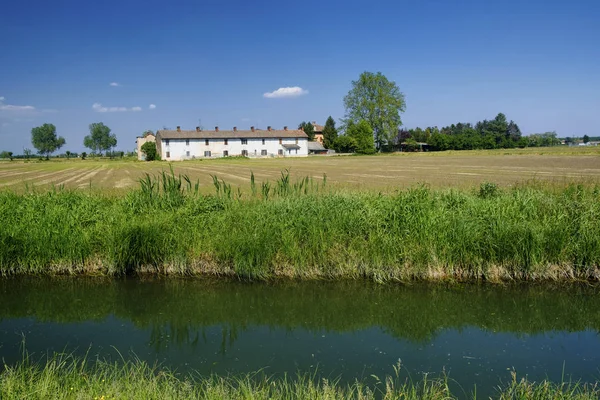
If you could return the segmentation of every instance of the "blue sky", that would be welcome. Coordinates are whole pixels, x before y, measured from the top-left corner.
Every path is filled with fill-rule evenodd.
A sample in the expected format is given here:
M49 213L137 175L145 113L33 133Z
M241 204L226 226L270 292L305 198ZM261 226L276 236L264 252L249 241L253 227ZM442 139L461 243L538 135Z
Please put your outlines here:
M22 0L3 3L0 14L0 149L21 152L24 147L31 148L30 129L45 122L56 124L58 133L68 140L64 150L81 151L89 123L103 121L118 135L118 149L133 150L135 137L146 129L175 128L194 129L200 119L205 129L239 127L294 126L306 119L323 123L329 114L337 120L344 115L343 98L362 71L381 72L397 83L406 96L407 108L402 117L405 127L445 125L460 121L474 122L503 112L518 123L525 134L556 130L560 136L600 134L597 127L600 101L600 2L596 0L509 0L301 1L176 1L134 0L70 1ZM281 88L301 88L278 91L297 96L264 96Z

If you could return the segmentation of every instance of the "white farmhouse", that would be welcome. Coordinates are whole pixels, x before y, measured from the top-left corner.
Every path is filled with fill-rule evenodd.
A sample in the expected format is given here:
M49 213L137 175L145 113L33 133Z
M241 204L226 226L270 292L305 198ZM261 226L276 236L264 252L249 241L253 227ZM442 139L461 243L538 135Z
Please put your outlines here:
M238 130L236 126L232 130L222 131L217 127L212 131L201 130L198 126L195 131L182 131L178 125L177 130L158 130L156 136L157 151L162 160L173 161L200 158L209 158L233 156L262 157L271 157L308 156L308 136L301 130L288 130L286 126L281 130L275 130L269 127L265 130L260 130L253 127L249 130Z

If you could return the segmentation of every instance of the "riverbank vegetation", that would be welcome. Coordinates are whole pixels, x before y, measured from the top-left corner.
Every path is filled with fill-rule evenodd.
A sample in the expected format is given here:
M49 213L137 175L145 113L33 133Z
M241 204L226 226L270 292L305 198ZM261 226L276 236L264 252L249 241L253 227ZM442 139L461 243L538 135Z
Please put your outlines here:
M211 195L199 194L199 185L187 177L164 173L141 180L140 187L122 196L105 196L98 193L55 189L49 192L0 193L0 270L3 275L26 274L128 274L225 275L253 279L267 279L279 277L308 279L366 278L378 281L403 281L415 279L501 280L598 280L600 260L600 188L593 185L574 184L560 187L532 183L503 189L492 183L483 183L476 191L434 190L420 186L390 194L329 190L325 179L293 179L285 171L277 181L257 183L252 175L247 193L213 176L215 193Z
M180 374L153 366L141 361L131 361L119 364L100 361L91 362L66 355L56 354L44 364L32 363L26 355L25 361L13 366L6 366L0 376L0 399L103 399L323 399L437 399L476 398L477 389L452 390L449 378L430 379L426 375L419 381L403 380L399 378L399 365L394 368L394 374L381 380L376 377L371 377L375 382L369 385L359 381L352 384L342 384L335 380L317 379L310 375L276 378L260 372L248 375L223 377L215 376L203 377L197 374ZM492 398L501 399L566 399L596 399L600 394L599 384L532 382L519 378L512 372L512 379L507 383L497 387Z

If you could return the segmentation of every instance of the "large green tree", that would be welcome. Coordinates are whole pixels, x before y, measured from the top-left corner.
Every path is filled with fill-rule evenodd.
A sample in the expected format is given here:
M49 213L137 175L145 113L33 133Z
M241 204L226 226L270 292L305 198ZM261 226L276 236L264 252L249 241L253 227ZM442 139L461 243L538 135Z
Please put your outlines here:
M301 122L298 127L298 129L302 129L308 136L308 140L310 141L314 141L314 137L315 135L314 131L314 127L311 122Z
M327 120L323 129L323 143L324 147L328 149L333 148L335 140L338 136L337 130L335 126L335 121L330 115Z
M111 134L111 129L107 126L100 122L98 123L93 123L89 125L90 135L84 136L84 146L90 149L95 153L99 153L103 151L108 151L117 145L117 139L115 134Z
M39 127L32 128L31 135L32 145L37 149L39 154L46 155L46 159L49 159L49 155L63 146L66 142L63 137L57 137L56 132L56 127L52 124L46 123Z
M375 145L374 141L373 130L369 124L366 120L362 120L357 123L350 121L346 129L346 135L354 140L356 144L356 153L363 154L371 154L375 153Z
M356 81L352 81L352 88L344 98L345 114L343 122L346 127L352 122L357 124L364 119L373 130L377 149L382 150L392 143L393 138L397 135L398 129L402 124L400 114L406 109L405 97L395 82L389 80L380 72L375 73L363 72Z

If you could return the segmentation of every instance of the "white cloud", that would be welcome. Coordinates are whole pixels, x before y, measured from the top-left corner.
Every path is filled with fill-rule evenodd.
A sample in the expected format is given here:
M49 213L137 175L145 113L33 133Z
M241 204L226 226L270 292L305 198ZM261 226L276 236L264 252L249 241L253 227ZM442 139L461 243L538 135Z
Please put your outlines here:
M138 106L130 108L124 107L107 107L103 106L99 103L94 103L92 107L93 110L97 112L103 113L110 112L126 112L131 111L135 112L143 110L142 109L142 108Z
M108 85L112 87L118 87L122 85L116 82L112 82Z
M156 109L156 105L154 104L150 104L148 108L152 110L155 109Z
M297 97L303 95L308 94L308 91L297 86L293 87L283 87L271 92L264 93L263 96L266 98L278 98L293 97Z
M25 111L34 111L35 107L28 105L22 106L18 105L4 104L5 97L0 97L0 111L18 112Z

